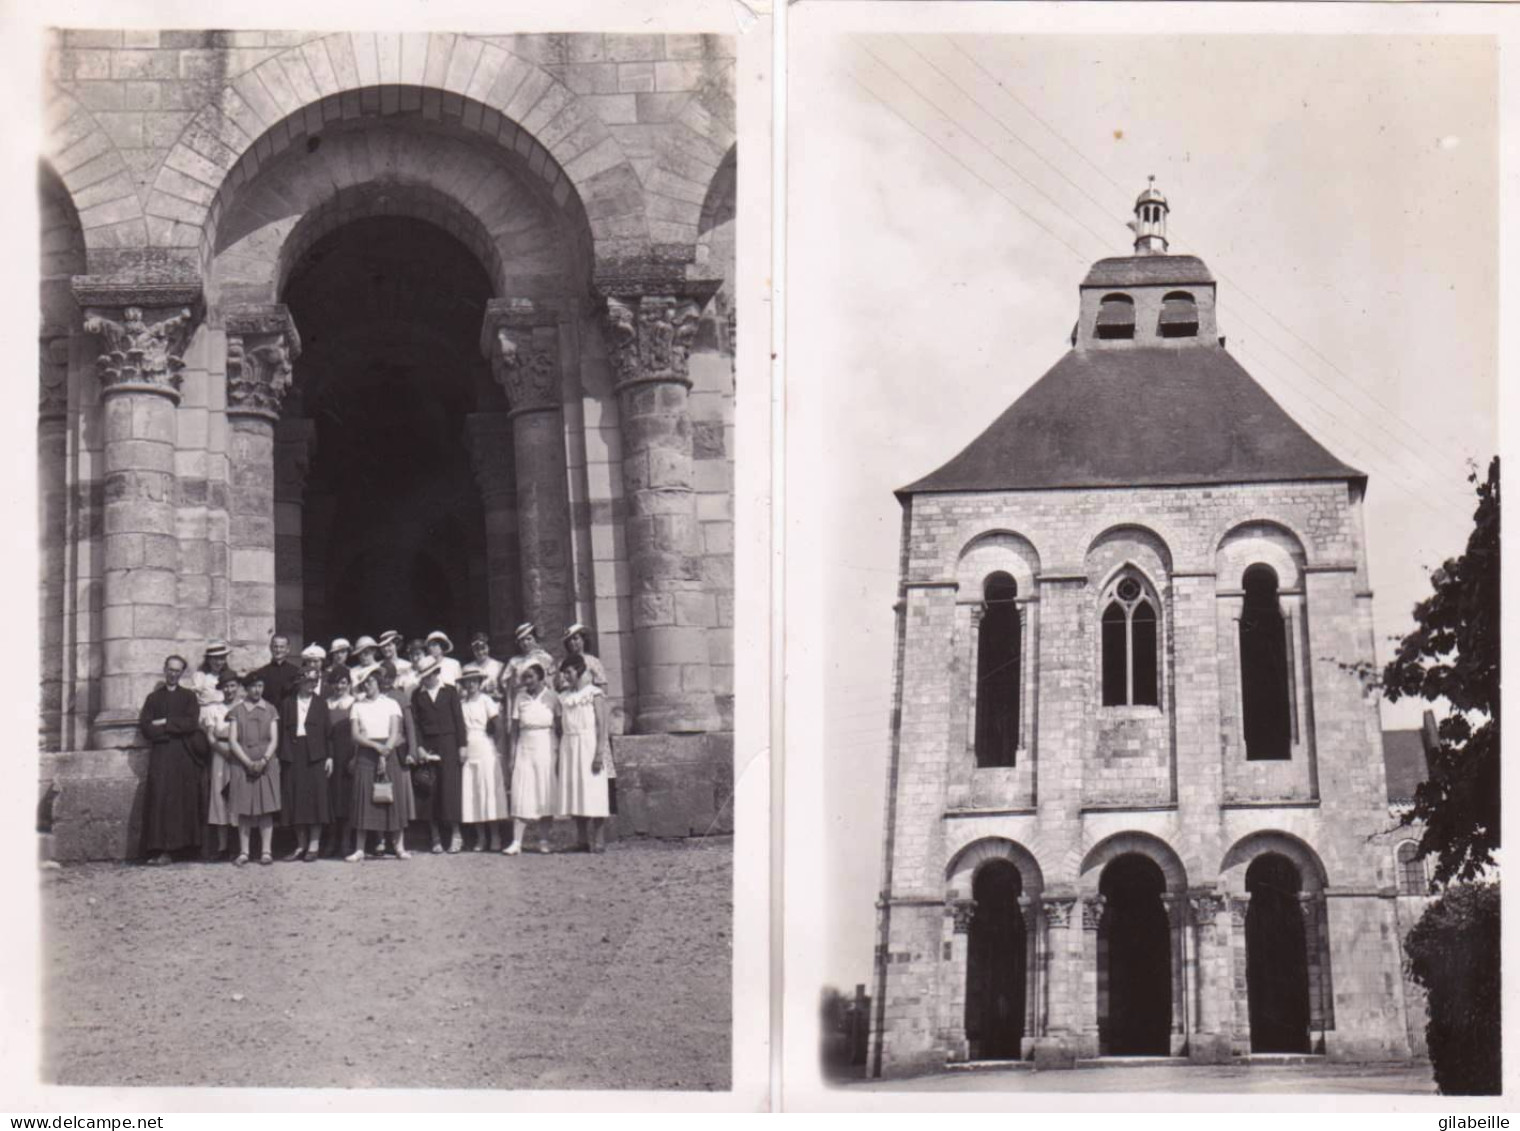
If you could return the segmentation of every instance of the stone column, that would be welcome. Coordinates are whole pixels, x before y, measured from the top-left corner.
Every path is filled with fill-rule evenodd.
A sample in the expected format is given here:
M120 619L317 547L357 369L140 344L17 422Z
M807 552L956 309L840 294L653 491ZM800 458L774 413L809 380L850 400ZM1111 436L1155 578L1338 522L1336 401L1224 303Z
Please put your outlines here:
M282 403L292 381L292 364L300 351L299 337L286 307L281 304L238 304L227 309L223 317L227 340L227 395L229 482L228 498L229 614L228 642L242 663L251 663L266 654L268 642L276 627L276 560L274 430Z
M1192 1030L1191 1005L1195 988L1188 977L1185 941L1187 930L1182 896L1167 892L1160 897L1167 917L1170 943L1170 964L1172 1011L1170 1054L1176 1056L1181 1054L1188 1041L1188 1034Z
M1229 951L1230 942L1229 917L1220 920L1226 910L1226 898L1212 892L1202 892L1189 897L1189 908L1197 930L1196 948L1197 960L1198 1025L1190 1045L1190 1056L1195 1062L1216 1063L1228 1060L1231 1050L1228 1034L1228 1023L1231 994L1230 979L1231 966Z
M40 373L38 415L39 595L40 749L53 752L62 749L64 692L64 632L67 511L67 408L69 348L69 328L65 326L44 326L39 337Z
M1065 1055L1072 1058L1075 1054L1077 1021L1076 999L1081 978L1080 953L1073 947L1070 926L1077 899L1069 896L1043 897L1044 920L1046 931L1045 951L1047 966L1044 979L1046 996L1045 1009L1047 1021L1046 1036L1063 1042Z
M1230 959L1230 1008L1225 1021L1229 1025L1232 1050L1239 1055L1250 1054L1249 989L1247 967L1246 921L1249 912L1250 894L1229 896L1230 914L1229 955Z
M176 408L179 402L183 358L195 325L200 285L133 285L79 277L74 282L75 295L84 311L84 331L98 336L104 349L95 362L101 385L104 472L103 670L100 707L92 726L93 747L126 747L141 743L136 723L142 702L160 678L166 656L179 651L177 601L178 540L176 536L175 483Z
M600 283L607 302L605 327L619 401L626 508L625 528L632 582L632 607L639 690L635 729L639 733L711 732L721 726L714 696L706 632L716 616L714 598L705 592L700 569L701 545L694 487L692 426L688 410L689 356L702 308L720 283L716 280L698 282L667 276L666 282L640 277Z
M489 301L482 331L482 347L508 399L515 472L517 541L519 547L522 614L538 626L540 641L552 649L574 618L571 536L559 337L560 312L551 306L521 297ZM492 620L496 620L497 593L492 589ZM513 648L510 629L502 648Z
M274 507L276 573L276 601L275 630L290 637L295 652L306 642L304 618L305 583L304 578L304 514L306 481L316 446L316 421L305 417L280 419L275 428Z
M969 932L976 910L976 900L966 898L947 900L946 915L950 920L951 936L946 947L946 971L941 983L944 995L942 1037L950 1051L950 1059L959 1062L969 1060L972 1053L965 1025L969 961Z
M513 631L519 619L521 588L516 476L514 472L513 441L515 422L510 413L475 413L466 417L466 442L474 475L481 495L484 524L489 620L487 628L499 653L514 655Z
M1094 1056L1103 1054L1100 1023L1098 939L1106 898L1100 894L1082 898L1081 971L1081 1015L1079 1056Z

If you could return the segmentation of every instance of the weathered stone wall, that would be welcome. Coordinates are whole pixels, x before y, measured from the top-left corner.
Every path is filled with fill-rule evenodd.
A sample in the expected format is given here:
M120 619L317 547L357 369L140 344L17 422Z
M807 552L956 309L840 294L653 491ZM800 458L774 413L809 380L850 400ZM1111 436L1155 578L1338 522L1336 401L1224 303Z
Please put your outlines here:
M889 802L890 886L878 973L885 978L884 1029L875 1034L883 1071L891 1073L956 1055L959 1019L943 1013L939 1031L924 1021L955 948L940 950L923 921L945 907L948 868L972 844L1011 842L1031 854L1043 874L1046 914L1025 922L1047 932L1047 1003L1034 1038L1084 1054L1095 1049L1096 944L1058 902L1092 890L1116 845L1151 855L1178 876L1173 928L1191 940L1176 961L1188 963L1188 997L1175 1003L1191 1047L1206 1058L1250 1048L1244 1004L1244 941L1228 900L1245 907L1244 870L1260 851L1288 854L1306 878L1306 910L1324 940L1310 955L1323 1050L1332 1057L1371 1059L1410 1055L1389 852L1366 841L1389 820L1374 695L1340 665L1371 659L1358 499L1344 482L916 495L907 518L899 647L902 659ZM1030 793L1006 785L980 792L965 723L975 675L974 617L954 610L980 601L985 576L999 567L1015 576L1037 610L1037 638L1023 670L1027 697L1037 705L1032 742L1019 755ZM1257 559L1273 565L1300 646L1293 657L1297 724L1291 760L1248 763L1239 734L1237 630L1241 569ZM1150 580L1162 604L1160 707L1101 707L1097 606L1104 584L1126 563ZM1001 559L977 548L995 537L1011 548Z

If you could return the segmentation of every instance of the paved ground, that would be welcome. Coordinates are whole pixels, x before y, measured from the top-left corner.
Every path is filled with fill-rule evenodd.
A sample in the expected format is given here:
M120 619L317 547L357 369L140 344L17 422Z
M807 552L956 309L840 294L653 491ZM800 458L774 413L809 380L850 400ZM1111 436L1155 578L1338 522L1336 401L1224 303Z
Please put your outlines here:
M185 864L162 868L97 863L43 871L45 980L44 1079L70 1085L727 1089L730 1079L732 895L732 840L623 843L604 854L413 856L412 860L248 866Z
M1026 1069L960 1070L895 1081L855 1081L844 1086L850 1089L921 1092L1060 1092L1083 1093L1148 1092L1201 1093L1392 1094L1436 1094L1429 1065L1368 1065L1321 1064L1285 1066L1254 1063L1246 1065L1214 1066L1109 1066L1037 1073Z

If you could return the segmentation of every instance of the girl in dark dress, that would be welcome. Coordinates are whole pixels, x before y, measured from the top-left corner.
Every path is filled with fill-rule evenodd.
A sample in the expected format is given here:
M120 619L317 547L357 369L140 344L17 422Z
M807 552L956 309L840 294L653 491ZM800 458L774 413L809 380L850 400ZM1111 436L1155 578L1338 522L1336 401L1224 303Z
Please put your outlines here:
M350 712L354 701L350 691L350 674L345 666L333 665L323 679L328 692L329 738L328 749L332 764L332 772L328 779L330 816L332 833L330 854L340 856L347 855L348 829L352 788L352 767L354 756Z
M143 847L153 865L169 864L172 851L201 846L206 809L206 796L202 778L202 766L190 739L199 731L199 701L194 691L180 685L188 663L179 655L171 655L164 664L164 683L148 695L140 712L139 729L151 744L143 822Z

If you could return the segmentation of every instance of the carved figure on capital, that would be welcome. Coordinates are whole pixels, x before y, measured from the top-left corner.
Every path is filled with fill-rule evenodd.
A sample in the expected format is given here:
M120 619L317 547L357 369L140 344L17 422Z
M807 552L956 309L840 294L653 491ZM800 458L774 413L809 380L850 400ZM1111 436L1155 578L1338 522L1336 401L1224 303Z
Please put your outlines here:
M558 317L556 312L524 298L493 300L487 307L484 343L495 378L505 394L513 412L532 411L560 407L561 379L558 350Z
M1043 902L1046 920L1051 928L1065 928L1070 924L1076 901L1075 897L1056 897L1044 897Z
M609 353L619 385L639 381L659 381L688 382L690 352L698 329L701 307L695 300L669 295L645 295L638 297L608 297L605 318Z
M976 903L975 899L957 899L949 902L947 906L947 913L953 918L953 931L957 934L966 934L975 915Z
M1082 898L1082 925L1084 930L1096 931L1100 926L1106 901L1106 897L1101 894Z
M1250 904L1250 894L1243 896L1230 896L1229 903L1231 915L1232 926L1236 928L1244 928Z
M1202 926L1212 926L1217 916L1225 908L1225 900L1223 896L1212 893L1202 893L1189 897L1189 905L1195 922Z
M300 340L286 307L277 304L234 307L227 312L224 322L227 335L227 408L230 415L250 415L278 419L284 399L293 382L293 363L300 352Z
M183 355L193 331L193 315L190 307L182 307L162 318L150 321L141 306L124 306L119 321L109 317L103 308L87 308L83 325L85 332L102 336L107 350L96 358L97 371L106 391L127 385L157 389L177 395L182 381L180 372L184 367Z

